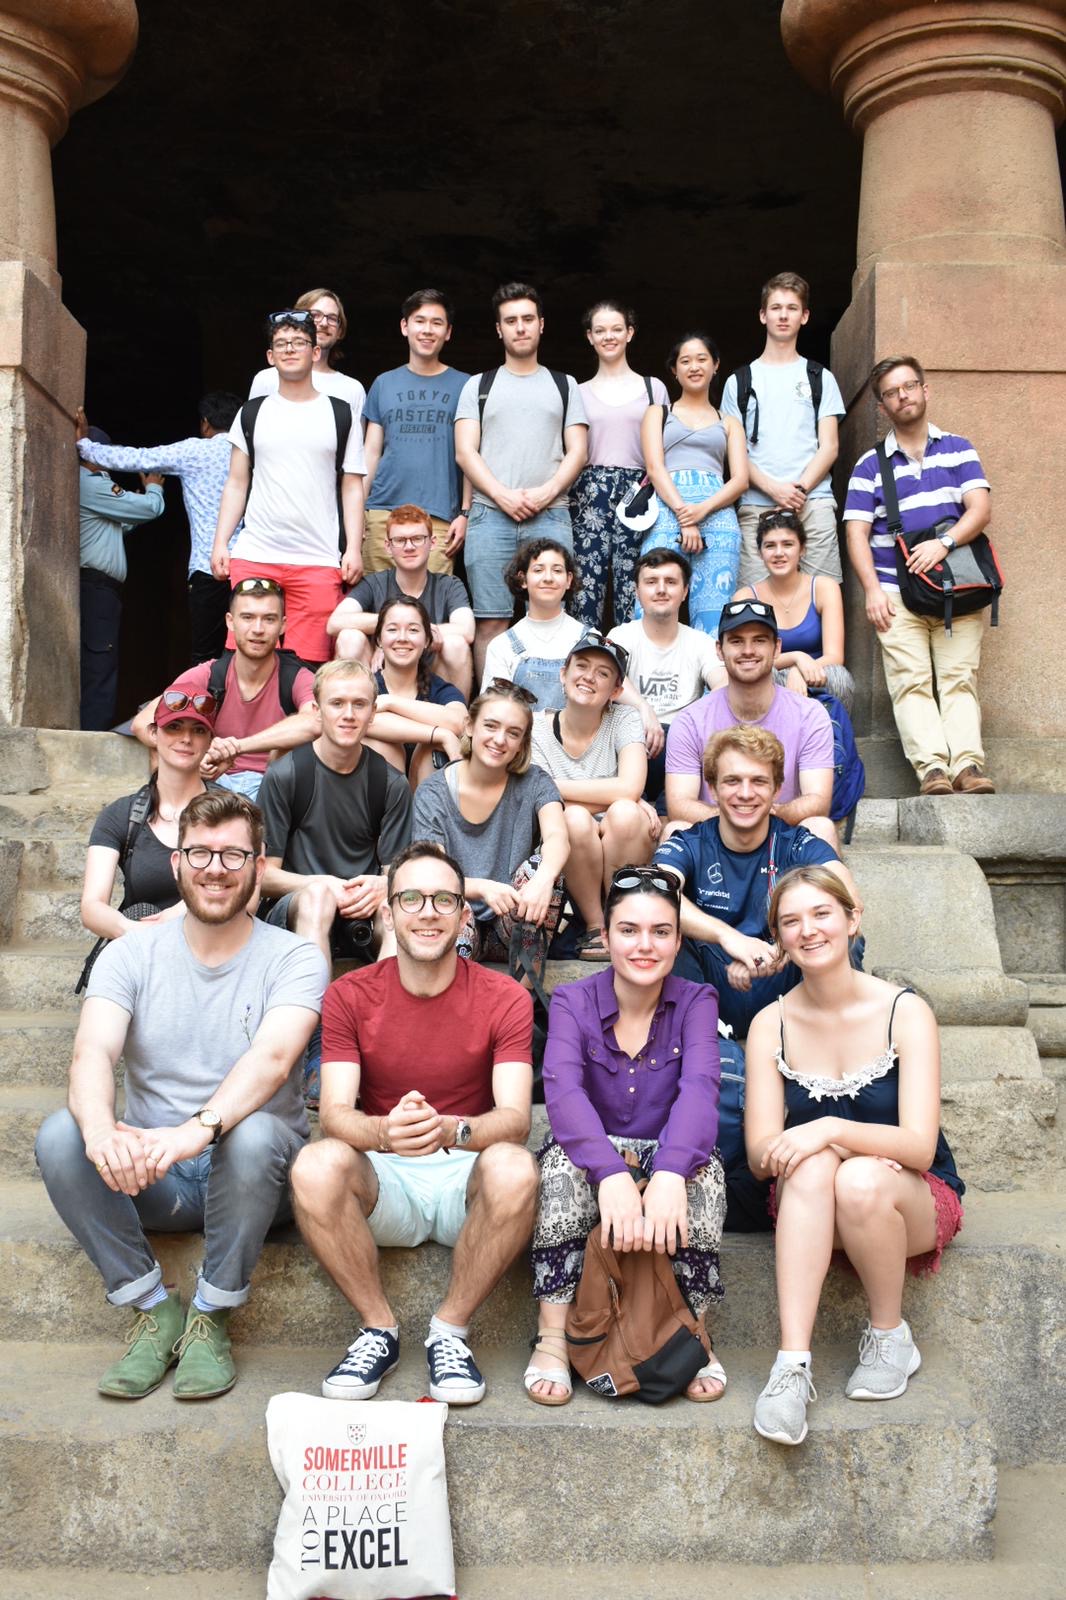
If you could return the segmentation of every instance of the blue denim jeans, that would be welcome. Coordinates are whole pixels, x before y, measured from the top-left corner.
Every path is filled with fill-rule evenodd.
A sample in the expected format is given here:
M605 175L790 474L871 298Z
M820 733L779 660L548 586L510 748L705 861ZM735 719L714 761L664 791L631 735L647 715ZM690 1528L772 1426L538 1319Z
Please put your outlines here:
M133 1198L109 1189L87 1157L80 1129L67 1109L50 1115L37 1136L36 1157L48 1194L56 1210L102 1276L110 1303L127 1306L161 1282L163 1273L143 1230L162 1232L205 1231L205 1254L197 1288L204 1301L220 1309L242 1305L248 1297L251 1276L269 1227L292 1219L287 1174L305 1141L283 1121L264 1110L250 1114L198 1157L175 1164L165 1176Z
M510 618L514 608L514 597L505 585L504 574L520 545L536 537L549 537L572 551L573 539L570 512L567 506L550 507L526 522L518 523L496 507L476 502L471 507L464 553L467 579L474 613L477 618Z
M259 790L265 774L248 770L240 772L227 772L216 780L220 786L243 796L256 804Z

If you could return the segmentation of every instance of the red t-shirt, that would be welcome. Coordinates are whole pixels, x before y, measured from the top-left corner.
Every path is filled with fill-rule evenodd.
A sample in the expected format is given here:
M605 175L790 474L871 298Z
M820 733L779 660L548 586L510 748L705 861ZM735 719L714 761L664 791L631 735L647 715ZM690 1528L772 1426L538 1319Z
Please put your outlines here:
M251 700L243 700L236 676L236 657L227 669L223 704L215 723L216 737L241 739L271 727L287 715L281 706L278 664L269 679ZM207 692L213 662L205 662L192 667L175 680L173 687L190 694ZM308 669L301 669L296 676L293 687L293 703L298 710L313 699L314 677ZM232 766L231 772L266 772L268 752L239 755Z
M368 1116L386 1116L406 1093L415 1089L441 1114L476 1116L493 1110L492 1069L499 1062L531 1062L532 1002L530 994L511 978L459 957L453 983L438 996L414 996L402 987L395 957L346 974L328 986L323 1003L322 1061L352 1061L360 1064L360 1107Z

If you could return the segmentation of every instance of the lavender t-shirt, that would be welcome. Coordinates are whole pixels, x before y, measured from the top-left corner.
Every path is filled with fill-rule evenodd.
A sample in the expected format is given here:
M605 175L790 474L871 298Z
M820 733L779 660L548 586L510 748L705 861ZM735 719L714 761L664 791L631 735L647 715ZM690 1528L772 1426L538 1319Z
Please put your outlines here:
M643 470L644 464L641 446L641 425L649 404L646 387L636 396L621 404L606 404L593 390L593 379L579 385L589 427L588 444L588 465ZM655 404L662 405L669 404L668 392L660 379L654 377L651 381Z
M778 799L783 805L800 794L800 772L833 768L833 735L829 716L821 703L776 685L770 707L764 716L750 723L776 735L786 751L784 780ZM710 693L677 714L670 725L666 749L666 774L702 775L698 800L708 805L715 803L702 774L703 751L712 734L741 724L730 708L727 686Z

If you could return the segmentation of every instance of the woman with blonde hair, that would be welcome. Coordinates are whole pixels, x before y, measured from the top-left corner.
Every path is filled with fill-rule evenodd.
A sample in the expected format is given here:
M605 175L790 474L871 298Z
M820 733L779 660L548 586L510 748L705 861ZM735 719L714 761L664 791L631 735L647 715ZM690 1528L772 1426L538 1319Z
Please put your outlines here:
M943 1247L961 1227L963 1185L939 1125L940 1057L936 1017L916 993L852 969L848 944L858 931L860 914L841 878L820 866L803 866L780 877L771 901L768 926L779 947L803 975L800 984L756 1016L747 1037L745 1135L749 1164L756 1177L773 1179L772 1208L776 1213L776 1261L781 1345L768 1382L756 1402L754 1426L763 1437L789 1446L802 1443L807 1433L807 1405L817 1397L811 1375L811 1336L824 1281L835 1248L843 1251L861 1280L870 1310L846 1393L853 1400L888 1400L902 1395L922 1360L901 1308L905 1273L937 1272Z

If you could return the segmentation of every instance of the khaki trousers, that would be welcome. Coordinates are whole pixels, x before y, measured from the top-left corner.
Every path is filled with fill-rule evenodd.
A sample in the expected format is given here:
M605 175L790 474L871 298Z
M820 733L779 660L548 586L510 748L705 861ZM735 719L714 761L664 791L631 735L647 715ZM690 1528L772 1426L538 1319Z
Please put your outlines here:
M889 631L878 634L886 681L905 754L921 780L934 768L944 769L952 779L971 764L983 771L984 763L977 681L984 624L982 612L953 620L952 634L947 634L942 620L917 616L906 609L898 593L889 592L895 611Z
M843 582L835 501L832 496L820 496L806 500L800 518L808 539L800 563L801 570L812 575L825 575L838 583ZM738 573L738 586L751 585L765 578L768 572L755 543L756 528L762 513L773 508L766 506L746 506L742 504L736 508L741 528L741 549Z

